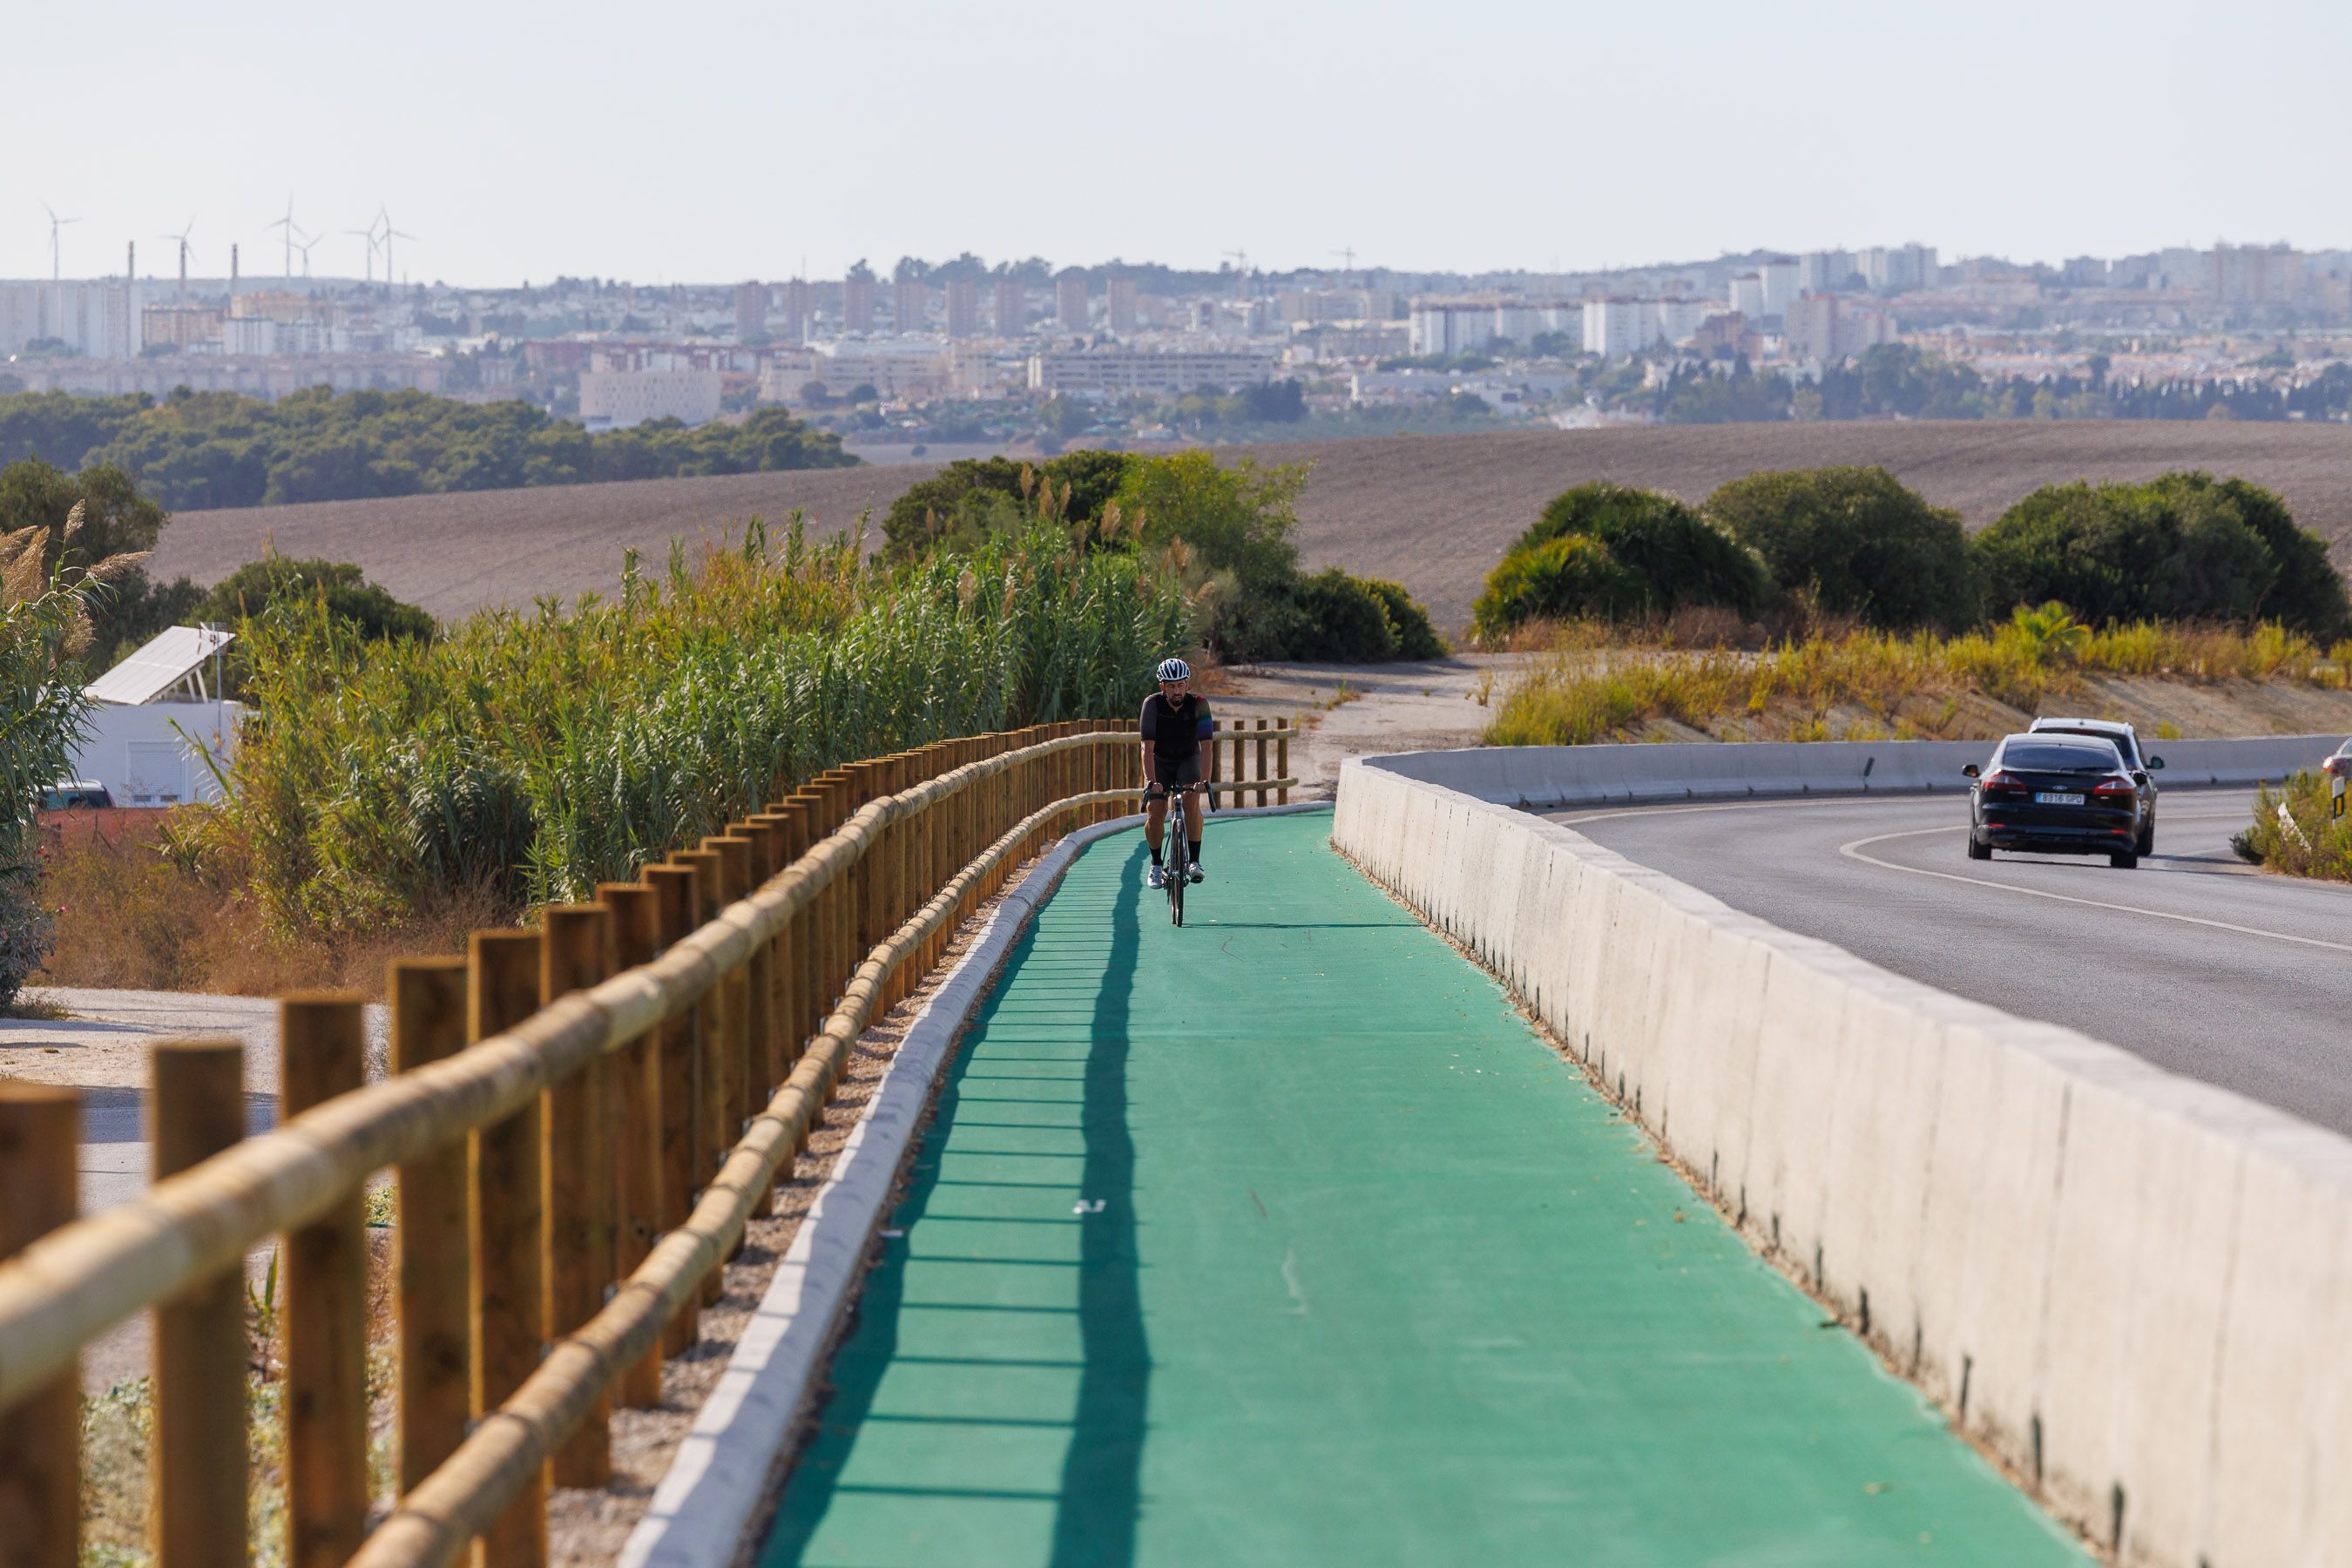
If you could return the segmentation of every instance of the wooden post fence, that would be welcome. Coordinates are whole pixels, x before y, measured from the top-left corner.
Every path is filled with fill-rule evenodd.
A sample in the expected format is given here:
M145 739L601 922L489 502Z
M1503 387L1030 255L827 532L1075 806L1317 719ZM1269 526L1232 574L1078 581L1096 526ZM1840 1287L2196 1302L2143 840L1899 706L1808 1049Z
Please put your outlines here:
M543 909L539 930L476 932L464 957L391 965L391 1080L366 1086L361 1004L351 995L291 995L281 1004L282 1128L246 1139L241 1047L228 1040L166 1041L153 1053L154 1174L169 1204L141 1198L135 1225L75 1220L76 1098L0 1083L0 1558L54 1568L79 1562L79 1346L135 1310L155 1311L152 1544L161 1568L241 1564L247 1555L247 1257L281 1236L282 1286L264 1306L283 1325L289 1563L412 1568L472 1550L479 1568L541 1568L550 1482L593 1488L610 1477L609 1410L660 1403L664 1357L687 1350L758 1205L793 1172L867 1026L915 994L965 921L1058 834L1136 808L1132 724L1064 721L929 744L834 769L588 903ZM398 1280L397 1505L369 1532L365 1335L368 1183L393 1173ZM1235 722L1225 783L1283 797L1291 728L1258 722L1252 770Z

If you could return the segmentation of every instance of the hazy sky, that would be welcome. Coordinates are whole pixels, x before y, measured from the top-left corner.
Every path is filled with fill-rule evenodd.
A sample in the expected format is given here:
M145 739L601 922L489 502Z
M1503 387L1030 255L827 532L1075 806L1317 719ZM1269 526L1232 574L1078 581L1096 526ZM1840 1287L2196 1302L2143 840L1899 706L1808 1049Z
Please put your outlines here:
M134 237L144 274L172 271L171 232L194 216L195 271L217 276L239 239L248 277L281 268L272 221L286 206L313 233L361 226L384 204L404 231L404 276L500 285L566 272L650 280L835 275L855 258L1042 255L1059 264L1121 258L1204 267L1242 247L1257 266L1332 266L1337 250L1404 268L1591 268L1767 247L1798 249L1922 239L1943 252L2046 259L2228 240L2352 246L2341 102L2352 63L2348 0L2036 0L1944 4L1733 0L1401 4L1381 0L992 1L856 0L540 5L423 0L380 5L84 2L16 8L0 165L0 277L48 275L47 202L85 221L64 231L67 275L115 271ZM313 270L357 275L364 242L335 234L312 251Z

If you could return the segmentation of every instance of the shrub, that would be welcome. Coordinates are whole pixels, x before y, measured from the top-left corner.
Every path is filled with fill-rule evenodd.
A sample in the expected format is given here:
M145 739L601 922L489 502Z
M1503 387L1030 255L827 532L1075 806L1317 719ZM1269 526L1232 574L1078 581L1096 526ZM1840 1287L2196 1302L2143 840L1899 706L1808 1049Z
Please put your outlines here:
M1515 546L1489 575L1486 588L1473 608L1473 626L1481 640L1496 640L1521 623L1538 618L1615 619L1640 613L1648 604L1648 586L1639 575L1617 563L1607 544L1588 533L1563 533L1530 546Z
M2317 637L2336 638L2352 626L2342 582L2318 537L2296 527L2276 495L2235 479L2218 483L2203 473L2183 471L2142 483L2073 484L2043 488L2020 500L1981 534L1974 545L1994 605L2058 599L2092 624L2159 619L2248 621L2269 619Z
M396 599L382 586L368 582L358 565L319 559L291 559L273 553L240 567L215 586L194 611L198 619L225 623L258 616L281 600L317 599L323 603L328 615L348 625L361 637L374 641L395 637L430 639L436 627L432 616L420 607Z
M1382 579L1359 577L1356 581L1381 599L1396 640L1396 659L1421 660L1444 658L1448 648L1435 629L1425 608L1412 598L1401 584Z
M1954 631L1976 623L1981 592L1958 513L1932 506L1881 468L1836 467L1750 475L1719 488L1704 509L1721 527L1758 553L1781 590L1811 595L1822 610L1895 629L1931 626Z
M1769 581L1756 556L1685 504L1667 495L1600 481L1575 487L1553 499L1490 575L1476 624L1481 637L1496 638L1527 619L1548 615L1667 615L1690 606L1720 606L1751 616L1769 595ZM1549 550L1556 542L1573 536L1596 542L1615 569L1599 598L1611 607L1568 608L1595 600L1585 580L1599 570L1591 552ZM1555 589L1562 603L1548 602Z
M2314 531L2297 526L2284 500L2273 492L2234 477L2215 484L2203 473L2190 473L2175 477L2183 486L2212 486L2235 508L2242 521L2265 543L2277 568L2277 578L2258 609L2260 616L2317 638L2331 639L2352 634L2352 611L2342 577L2330 560L2326 542Z
M1076 526L1096 523L1119 489L1132 458L1117 452L1082 449L1034 465L1000 457L953 461L937 476L912 485L894 500L883 522L887 552L897 559L911 559L938 545L970 548L992 533L1025 526L1045 488L1054 491L1055 513Z
M1381 597L1365 583L1335 567L1300 580L1297 596L1304 624L1291 657L1340 663L1384 663L1397 658L1399 642Z

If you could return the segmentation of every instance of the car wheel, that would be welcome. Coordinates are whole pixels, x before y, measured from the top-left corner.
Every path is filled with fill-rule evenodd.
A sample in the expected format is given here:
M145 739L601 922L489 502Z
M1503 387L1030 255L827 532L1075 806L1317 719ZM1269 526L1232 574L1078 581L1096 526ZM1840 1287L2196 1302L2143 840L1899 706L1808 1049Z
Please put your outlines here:
M1967 853L1969 859L1981 861L1992 858L1992 850L1990 844L1979 841L1972 831L1967 840Z
M2135 847L2135 855L2145 856L2153 854L2153 837L2154 825L2152 815L2142 828Z
M2137 867L2139 857L2136 851L2118 851L2109 854L2111 868L2122 869L2132 869Z

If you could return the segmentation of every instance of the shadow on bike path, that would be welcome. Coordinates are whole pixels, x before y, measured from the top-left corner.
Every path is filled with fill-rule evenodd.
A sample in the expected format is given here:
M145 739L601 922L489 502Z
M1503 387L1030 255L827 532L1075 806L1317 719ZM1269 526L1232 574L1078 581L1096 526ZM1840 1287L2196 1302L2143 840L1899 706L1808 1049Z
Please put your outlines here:
M949 1073L818 1418L761 1552L761 1565L850 1563L1975 1562L2080 1562L2060 1531L1942 1428L1932 1411L1752 1254L1522 1022L1501 990L1331 853L1327 816L1217 823L1181 931L1143 884L1140 835L1114 835L1081 855L1016 949Z

